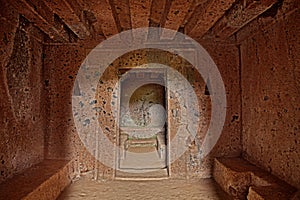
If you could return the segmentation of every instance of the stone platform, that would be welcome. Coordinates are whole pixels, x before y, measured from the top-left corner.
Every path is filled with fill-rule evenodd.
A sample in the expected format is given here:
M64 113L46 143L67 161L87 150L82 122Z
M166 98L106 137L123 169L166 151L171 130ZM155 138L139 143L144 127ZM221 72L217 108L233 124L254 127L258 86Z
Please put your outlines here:
M240 158L216 158L214 162L214 167L213 176L216 181L221 187L225 191L229 194L235 199L262 200L283 200L293 199L297 198L296 193L297 189L267 172L253 165L247 161Z
M36 165L31 167L23 172L0 184L0 200L52 200L56 199L66 186L70 184L72 178L74 178L69 175L73 174L72 162L63 160L46 160Z

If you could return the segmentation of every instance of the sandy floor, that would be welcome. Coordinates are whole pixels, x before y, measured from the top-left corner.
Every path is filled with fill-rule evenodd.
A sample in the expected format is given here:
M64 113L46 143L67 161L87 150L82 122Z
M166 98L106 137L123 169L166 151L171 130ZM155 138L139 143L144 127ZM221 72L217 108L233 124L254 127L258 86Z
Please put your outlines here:
M82 178L70 185L61 195L58 199L62 200L94 199L113 200L171 200L176 199L181 200L185 199L190 200L194 199L197 200L229 200L229 198L216 186L214 181L210 179L206 179L198 181L194 180L168 180L146 181L130 181L126 180L122 181L120 180L101 182L97 182L86 178Z
M155 147L147 148L144 147L140 148L129 148L127 152L126 151L126 155L125 159L121 159L120 162L120 168L127 169L148 169L165 168L166 166L166 161L164 156L161 160ZM146 149L146 151L143 152L143 149Z

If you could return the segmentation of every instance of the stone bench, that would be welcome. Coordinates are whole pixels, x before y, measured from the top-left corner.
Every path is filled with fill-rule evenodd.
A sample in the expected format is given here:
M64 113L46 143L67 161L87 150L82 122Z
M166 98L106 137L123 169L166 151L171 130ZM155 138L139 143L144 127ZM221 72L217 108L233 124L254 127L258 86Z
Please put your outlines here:
M66 186L70 184L72 178L71 174L74 174L71 161L59 160L45 160L38 164L33 166L26 170L24 172L14 176L8 180L0 184L0 200L21 200L19 199L28 200L52 200L56 199Z
M285 182L281 180L267 172L253 165L247 161L240 158L216 158L214 162L213 176L216 181L221 187L225 191L229 194L235 199L262 200L283 200L293 199L296 192L296 189Z

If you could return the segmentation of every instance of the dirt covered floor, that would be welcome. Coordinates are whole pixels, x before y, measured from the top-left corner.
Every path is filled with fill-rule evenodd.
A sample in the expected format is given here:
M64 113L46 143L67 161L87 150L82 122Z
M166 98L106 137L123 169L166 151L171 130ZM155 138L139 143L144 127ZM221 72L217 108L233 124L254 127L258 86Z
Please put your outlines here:
M94 181L88 178L83 177L73 183L62 193L58 199L59 200L97 199L110 200L153 200L151 199L160 200L172 199L203 200L229 200L228 196L221 191L212 179L194 180L170 180L140 181L125 180L103 181Z

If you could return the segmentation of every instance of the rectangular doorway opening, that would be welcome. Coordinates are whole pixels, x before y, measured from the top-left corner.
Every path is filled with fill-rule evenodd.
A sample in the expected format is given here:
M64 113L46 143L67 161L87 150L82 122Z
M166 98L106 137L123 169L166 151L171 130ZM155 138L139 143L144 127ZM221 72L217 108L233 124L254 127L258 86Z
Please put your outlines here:
M119 69L120 81L119 81L118 126L118 136L117 141L118 147L117 158L116 178L167 178L169 173L168 166L168 136L167 115L167 98L166 73L166 69L150 68L128 68L126 69Z

